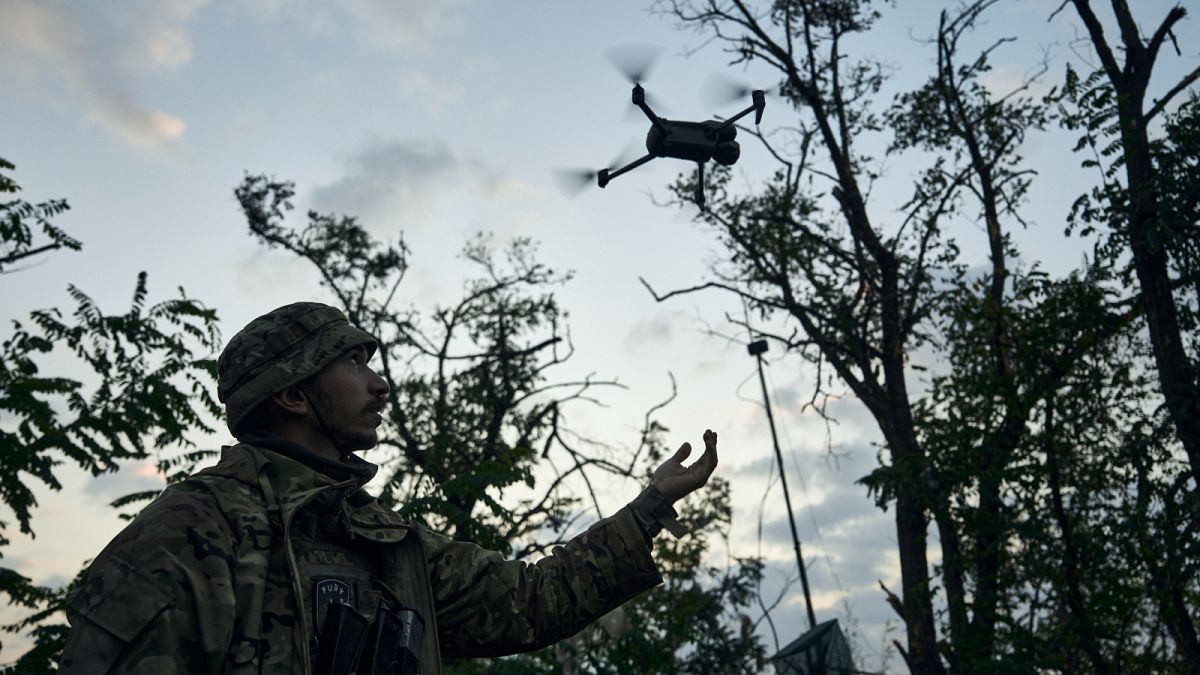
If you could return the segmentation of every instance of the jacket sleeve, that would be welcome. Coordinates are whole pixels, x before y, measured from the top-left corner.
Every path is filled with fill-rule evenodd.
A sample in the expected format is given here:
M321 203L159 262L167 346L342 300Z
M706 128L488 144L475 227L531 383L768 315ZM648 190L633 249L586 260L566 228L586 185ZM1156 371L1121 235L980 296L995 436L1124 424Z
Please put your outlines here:
M534 563L506 560L499 554L469 543L457 542L418 527L429 563L439 640L443 655L455 657L497 656L538 649L570 636L624 602L663 582L650 552L650 537L643 531L628 505Z
M59 672L64 675L89 674L164 675L174 673L221 673L233 630L234 602L232 579L235 539L231 528L205 487L183 484L170 487L114 539L90 566L81 584L67 599L68 633Z

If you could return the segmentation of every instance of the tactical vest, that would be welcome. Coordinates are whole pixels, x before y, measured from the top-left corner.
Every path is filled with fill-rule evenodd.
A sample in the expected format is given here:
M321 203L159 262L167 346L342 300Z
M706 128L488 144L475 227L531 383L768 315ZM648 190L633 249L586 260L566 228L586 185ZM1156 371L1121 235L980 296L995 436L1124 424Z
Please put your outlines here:
M230 521L249 524L242 531L270 530L269 541L255 536L252 548L268 554L266 562L256 555L238 557L236 577L261 579L258 593L239 594L237 614L250 619L242 627L248 634L241 637L261 636L254 661L304 663L310 671L324 616L330 602L349 599L352 606L363 614L374 615L382 596L393 605L415 609L427 622L434 625L434 608L424 547L406 522L347 481L294 493L280 494L265 474L257 474L260 496L229 480L229 473L212 466L188 480L206 484ZM441 673L436 630L426 630L422 654L422 673ZM264 618L255 626L249 626L260 614ZM294 598L299 598L304 608L296 608Z
M299 574L307 626L310 634L309 647L310 656L316 653L329 605L336 602L343 603L368 616L375 615L382 591L378 583L378 560L374 545L354 541L347 517L341 507L341 491L332 490L323 493L297 512L291 524L291 542Z

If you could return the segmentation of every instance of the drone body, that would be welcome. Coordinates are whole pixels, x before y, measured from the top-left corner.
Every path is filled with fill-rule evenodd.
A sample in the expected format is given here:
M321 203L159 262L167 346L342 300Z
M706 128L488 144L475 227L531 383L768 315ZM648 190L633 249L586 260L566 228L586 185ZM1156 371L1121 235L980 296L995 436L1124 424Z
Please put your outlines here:
M724 121L712 120L697 122L664 119L656 115L645 101L645 91L639 83L633 87L632 102L641 109L652 124L646 138L646 155L618 169L602 169L596 172L597 183L602 189L613 179L657 157L667 157L696 162L698 175L695 197L697 206L704 207L703 171L705 162L712 160L726 166L734 164L740 156L740 148L736 140L735 122L751 112L755 112L755 123L759 125L765 106L765 93L761 90L752 91L752 104L736 115Z
M740 155L740 148L735 139L737 131L735 127L727 126L716 120L700 122L678 121L660 118L661 126L652 126L647 134L646 145L648 152L658 157L668 157L699 162L715 160L724 165L733 165Z

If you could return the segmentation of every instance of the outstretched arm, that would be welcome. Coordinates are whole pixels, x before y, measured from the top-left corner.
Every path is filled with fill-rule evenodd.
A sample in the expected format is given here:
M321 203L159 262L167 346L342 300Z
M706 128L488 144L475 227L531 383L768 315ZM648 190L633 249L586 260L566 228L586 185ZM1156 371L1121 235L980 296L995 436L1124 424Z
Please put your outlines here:
M651 556L651 540L664 526L680 537L683 533L671 504L705 485L717 464L716 433L704 432L705 453L689 467L682 466L692 448L687 442L654 472L650 486L629 505L534 563L506 560L499 554L465 542L456 542L418 527L430 566L441 649L446 656L496 656L541 648L571 635L618 606L663 581Z

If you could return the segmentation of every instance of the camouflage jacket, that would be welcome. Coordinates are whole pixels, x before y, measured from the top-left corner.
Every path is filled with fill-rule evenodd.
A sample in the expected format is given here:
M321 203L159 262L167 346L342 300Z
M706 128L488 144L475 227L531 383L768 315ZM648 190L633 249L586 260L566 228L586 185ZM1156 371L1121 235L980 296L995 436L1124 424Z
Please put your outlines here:
M469 543L456 542L400 518L360 489L361 480L338 481L288 456L264 448L243 444L224 449L220 463L168 488L103 550L67 602L70 630L60 672L66 675L89 673L212 673L286 675L311 673L308 643L312 632L305 615L292 531L298 515L318 499L335 506L322 520L334 519L350 540L377 559L378 579L400 604L418 610L426 622L422 650L422 674L441 673L440 656L494 656L536 649L571 635L610 610L662 581L650 554L645 498L605 519L534 564L513 561Z

